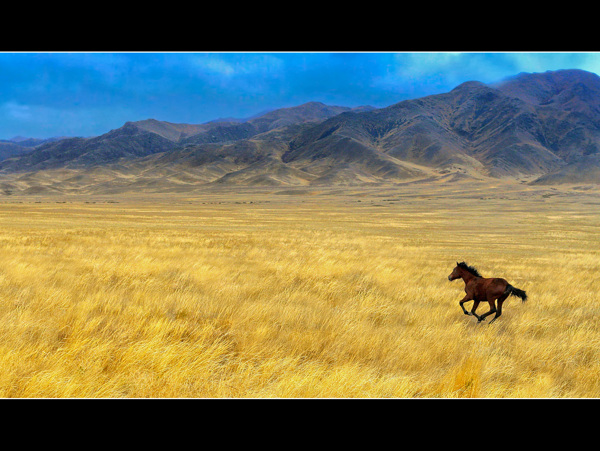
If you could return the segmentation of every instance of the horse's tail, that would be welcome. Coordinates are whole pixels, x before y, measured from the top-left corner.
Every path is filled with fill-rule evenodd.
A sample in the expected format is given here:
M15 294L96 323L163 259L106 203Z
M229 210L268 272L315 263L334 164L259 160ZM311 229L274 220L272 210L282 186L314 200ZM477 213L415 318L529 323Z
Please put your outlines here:
M516 296L522 299L522 302L525 302L527 300L527 296L526 292L520 289L516 288L509 284L508 283L506 290L510 296L511 295Z

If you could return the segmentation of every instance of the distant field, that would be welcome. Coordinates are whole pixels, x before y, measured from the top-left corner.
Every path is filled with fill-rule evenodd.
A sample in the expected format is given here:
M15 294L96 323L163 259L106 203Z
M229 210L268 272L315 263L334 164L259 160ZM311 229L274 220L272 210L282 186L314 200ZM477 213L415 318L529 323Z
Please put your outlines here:
M245 190L165 197L0 197L0 397L200 397L204 398L387 397L600 397L600 194L596 189L538 188L499 182L495 184L416 184L372 190L366 188ZM491 326L464 315L457 302L463 297L463 282L446 280L456 261L466 260L485 276L503 277L530 295L526 304L512 296L504 305L504 315Z

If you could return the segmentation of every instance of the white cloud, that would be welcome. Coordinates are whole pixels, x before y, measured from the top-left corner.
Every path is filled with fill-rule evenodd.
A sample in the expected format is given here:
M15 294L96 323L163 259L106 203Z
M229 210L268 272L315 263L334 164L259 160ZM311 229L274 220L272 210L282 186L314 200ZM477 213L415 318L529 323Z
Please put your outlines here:
M235 71L234 67L230 64L218 57L214 56L209 56L207 57L198 57L193 60L196 66L210 74L215 74L225 76L231 76Z
M143 118L136 118L131 110L119 107L79 108L70 110L39 105L25 105L10 101L0 105L0 137L4 139L18 135L39 138L45 138L55 136L93 136L121 126L128 120L138 120Z
M4 103L1 107L2 112L7 118L11 119L24 120L30 120L33 116L32 111L30 106L17 103L13 101L9 101Z
M197 54L192 60L194 65L210 75L218 75L226 77L254 75L257 74L270 74L278 72L283 68L283 61L275 56L268 54L239 53L237 54Z
M410 53L397 55L396 60L398 64L397 69L398 75L410 78L418 78L436 73L444 72L451 68L455 68L461 57L462 53L458 52L446 52L442 53Z
M536 73L564 69L580 69L600 74L600 53L574 52L535 52L531 53L525 52L506 53L505 58L515 66L515 73L522 72Z
M409 96L424 95L451 89L464 80L465 69L470 59L460 52L443 52L439 53L427 52L420 53L395 53L387 66L384 74L373 77L372 87L405 94Z

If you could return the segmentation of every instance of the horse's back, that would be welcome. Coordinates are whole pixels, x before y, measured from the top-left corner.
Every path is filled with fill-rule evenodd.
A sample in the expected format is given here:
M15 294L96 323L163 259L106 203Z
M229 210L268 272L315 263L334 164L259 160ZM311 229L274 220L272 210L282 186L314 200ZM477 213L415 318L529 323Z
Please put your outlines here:
M508 283L504 278L479 278L473 282L471 289L471 294L475 300L484 301L495 299L503 294Z
M501 278L491 278L487 289L488 296L495 298L501 296L505 291L508 283L505 279Z

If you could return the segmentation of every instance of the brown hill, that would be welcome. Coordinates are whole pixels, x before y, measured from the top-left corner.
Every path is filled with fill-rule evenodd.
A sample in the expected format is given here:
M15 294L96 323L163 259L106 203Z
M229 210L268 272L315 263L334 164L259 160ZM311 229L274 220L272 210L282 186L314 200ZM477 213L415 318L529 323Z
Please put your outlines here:
M463 83L448 93L404 101L389 107L357 115L341 114L305 131L290 143L290 150L282 157L286 162L318 160L335 156L345 162L351 153L358 159L371 156L374 151L403 161L441 170L455 170L483 176L502 177L539 176L556 171L566 164L570 164L587 155L597 154L600 150L600 77L581 71L561 71L541 74L523 74L496 87L488 86L478 82ZM541 86L538 91L529 89L539 81ZM369 150L355 151L359 146Z
M586 184L596 184L600 183L600 154L591 154L583 157L557 170L542 176L532 182L534 184L541 185L564 184L577 184L581 183Z
M210 123L211 128L203 133L199 133L182 140L181 145L194 145L232 141L251 138L256 135L280 128L298 124L318 122L347 111L351 111L351 107L329 106L319 102L309 102L298 106L278 109L240 123Z
M498 89L507 95L522 99L535 106L535 112L540 125L539 141L565 162L570 164L582 156L600 153L600 76L580 70L564 70L539 74L521 74L498 85Z
M50 190L71 189L101 190L115 192L126 190L186 190L206 184L230 185L339 185L396 183L419 179L448 181L457 179L494 177L537 178L535 183L600 182L600 77L578 69L534 74L520 74L499 84L487 85L474 81L461 84L449 92L400 102L382 109L333 107L316 102L272 111L246 121L214 122L196 125L171 123L153 120L127 123L122 127L95 138L73 138L44 144L25 154L12 157L0 162L0 174L28 173L29 178L4 186L10 189L33 185L36 179ZM69 178L59 178L61 168L68 170ZM52 169L54 179L41 173Z
M288 162L336 157L343 160L369 158L375 153L426 167L440 169L458 169L487 176L497 176L527 174L542 174L560 167L562 160L540 142L541 132L536 121L535 107L515 98L508 97L495 89L476 82L469 82L461 85L448 93L398 103L389 107L360 114L340 114L302 133L290 143L290 149L282 158Z
M128 122L119 128L97 137L89 138L71 138L40 145L26 155L18 155L0 162L0 172L16 172L52 169L62 167L88 167L113 163L122 159L133 159L182 147L196 144L227 142L249 138L260 133L280 127L320 120L350 109L346 107L331 107L318 102L311 102L300 106L272 111L243 123L231 122L212 122L204 124L177 124L151 119L135 122Z

